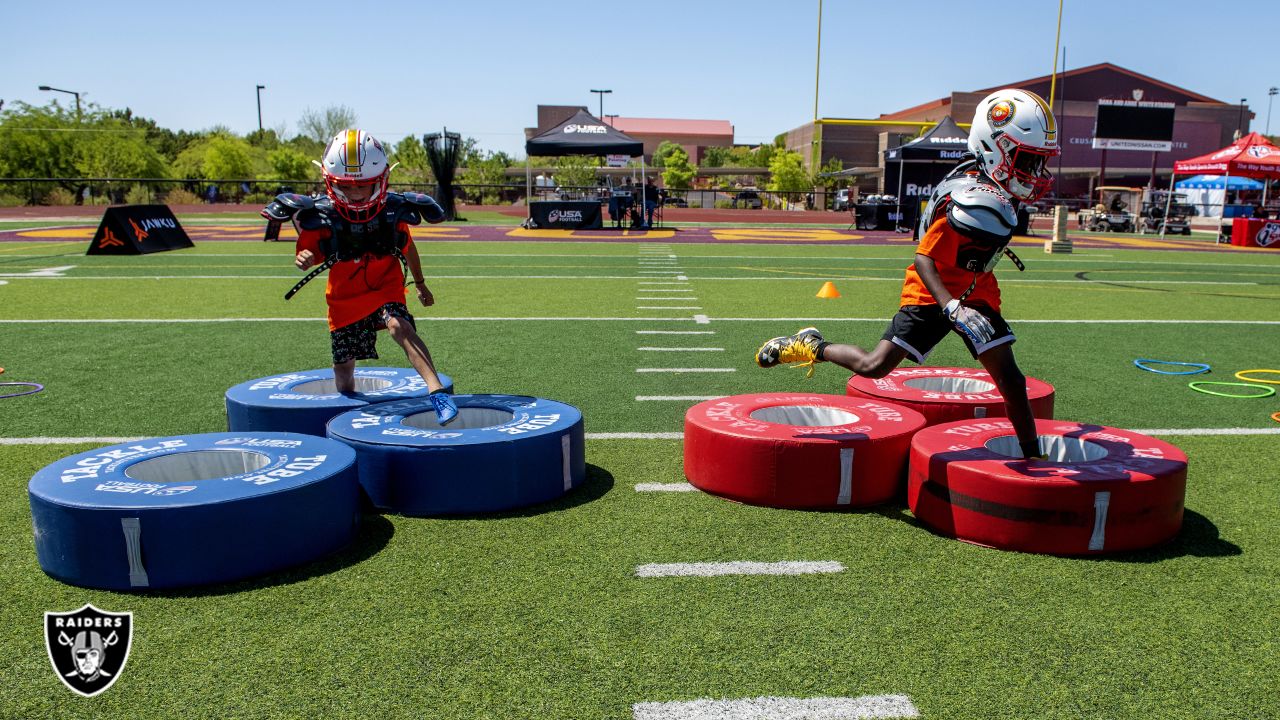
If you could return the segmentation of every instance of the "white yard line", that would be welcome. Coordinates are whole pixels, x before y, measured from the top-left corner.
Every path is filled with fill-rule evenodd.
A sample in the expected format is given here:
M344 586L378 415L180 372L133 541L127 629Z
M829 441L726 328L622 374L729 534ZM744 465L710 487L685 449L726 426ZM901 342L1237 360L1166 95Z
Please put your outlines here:
M716 331L699 331L697 330L691 331L675 330L677 331L665 330L637 330L635 334L650 335L711 335L716 334Z
M714 351L723 352L726 348L712 347L638 347L638 351L678 352L710 352Z
M636 396L635 400L639 402L648 401L692 401L699 402L727 397L723 395L715 396Z
M736 372L736 368L639 368L634 372L641 373L718 373Z
M703 308L700 306L636 306L636 309L692 309L697 310Z
M640 483L635 485L635 492L696 492L699 490L687 482L678 482L676 483Z
M661 296L636 296L634 300L659 301L695 301L700 298L695 297L683 297Z
M694 322L698 324L709 324L710 320L707 315L699 314L695 314L693 317Z
M869 695L857 697L830 697L808 698L766 697L730 700L703 699L690 701L648 702L633 704L633 720L866 720L899 718L906 719L922 717L907 695Z
M632 432L598 432L594 433L585 433L586 439L591 440L682 440L684 433L676 432L658 432L654 433Z
M659 563L638 566L635 571L636 577L707 577L737 575L789 575L837 573L845 570L845 565L835 561L789 561L773 562L731 561L726 562L672 563Z

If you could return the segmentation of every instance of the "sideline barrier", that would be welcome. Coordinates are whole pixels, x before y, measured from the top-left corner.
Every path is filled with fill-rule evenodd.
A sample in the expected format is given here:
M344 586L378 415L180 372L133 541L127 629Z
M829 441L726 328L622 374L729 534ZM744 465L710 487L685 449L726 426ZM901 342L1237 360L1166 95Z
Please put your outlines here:
M286 433L215 433L161 438L101 448L64 458L38 471L28 484L37 558L43 570L56 579L79 586L116 590L165 589L226 582L263 574L321 558L346 546L354 537L359 518L359 494L354 451L338 442L312 436Z

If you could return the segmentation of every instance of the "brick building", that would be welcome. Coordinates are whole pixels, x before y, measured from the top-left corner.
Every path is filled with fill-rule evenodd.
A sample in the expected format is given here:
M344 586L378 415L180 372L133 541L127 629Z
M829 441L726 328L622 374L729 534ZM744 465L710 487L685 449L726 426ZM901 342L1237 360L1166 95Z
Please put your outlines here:
M1061 176L1063 195L1087 193L1097 180L1103 161L1103 151L1091 148L1097 100L1106 99L1170 102L1176 104L1173 151L1160 153L1110 150L1106 152L1106 183L1112 184L1146 185L1152 173L1153 158L1157 173L1166 182L1174 161L1210 152L1230 143L1238 129L1247 134L1252 115L1246 106L1226 103L1110 63L1103 63L1068 71L1058 77L1054 108L1061 130L1062 162L1054 161L1051 169ZM878 192L883 168L883 150L920 134L922 128L896 122L936 122L949 114L966 128L981 98L1003 86L1027 89L1049 100L1052 77L1048 75L989 88L956 92L907 109L880 115L878 125L847 125L812 122L787 132L787 147L800 151L809 164L840 158L846 168L860 168L858 185L863 191Z

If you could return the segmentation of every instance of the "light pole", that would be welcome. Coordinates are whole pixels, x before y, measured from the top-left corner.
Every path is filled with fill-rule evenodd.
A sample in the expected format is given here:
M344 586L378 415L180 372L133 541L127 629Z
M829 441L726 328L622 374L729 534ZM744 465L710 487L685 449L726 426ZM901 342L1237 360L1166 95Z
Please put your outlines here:
M612 89L593 89L589 92L595 93L599 95L599 101L600 115L603 120L603 95L612 93Z
M1273 86L1268 89L1268 94L1269 98L1268 105L1268 111L1265 134L1270 135L1269 129L1272 105L1274 98L1280 90L1279 88Z
M610 114L603 117L609 125L613 127L614 123L613 121L618 115L616 114Z
M79 122L81 118L80 92L66 90L55 88L46 85L42 85L37 88L42 91L48 91L59 92L73 95L75 96L77 116L77 122Z
M259 132L261 134L263 130L261 107L261 90L267 86L261 85L256 85L258 118Z
M1243 117L1245 105L1247 98L1241 98L1240 103L1238 117L1237 139L1244 136L1243 129Z

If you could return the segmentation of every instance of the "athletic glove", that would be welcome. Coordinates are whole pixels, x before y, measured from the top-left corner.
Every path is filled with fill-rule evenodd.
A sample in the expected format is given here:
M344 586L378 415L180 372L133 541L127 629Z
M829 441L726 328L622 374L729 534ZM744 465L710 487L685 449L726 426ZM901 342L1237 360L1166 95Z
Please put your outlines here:
M979 346L989 341L994 334L994 330L987 318L975 309L961 305L959 299L953 299L943 307L944 314L955 326L959 330L967 336L975 346Z

